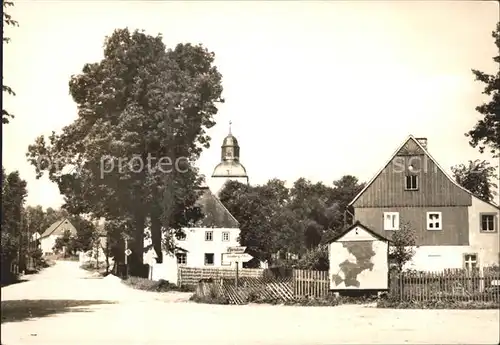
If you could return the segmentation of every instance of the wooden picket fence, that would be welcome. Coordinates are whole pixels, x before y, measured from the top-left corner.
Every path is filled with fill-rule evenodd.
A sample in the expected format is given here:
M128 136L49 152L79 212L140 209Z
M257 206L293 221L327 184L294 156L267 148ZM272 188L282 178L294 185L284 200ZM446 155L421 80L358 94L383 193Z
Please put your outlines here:
M500 270L492 268L486 268L479 270L469 271L461 269L448 269L442 272L404 272L399 274L395 274L390 277L390 294L395 298L405 301L419 301L442 300L500 302Z
M205 273L206 278L202 281L197 281L197 294L202 294L206 296L209 294L219 296L229 300L230 304L245 304L249 302L267 301L284 302L306 297L323 297L329 294L329 288L328 271L291 270L286 274L280 275L267 269L257 275L256 271L249 271L246 276L239 275L238 286L237 288L234 275L234 270L226 270L221 273L215 273L214 271L210 277ZM228 276L228 272L232 272L233 276Z
M329 275L327 271L299 270L293 270L294 292L295 297L323 297L328 295L329 291Z
M222 278L233 279L236 274L236 269L228 268L202 268L182 267L182 266L178 268L178 286L196 286L201 280L212 279L218 280ZM241 268L239 271L239 277L245 278L246 277L250 277L255 278L262 277L264 273L264 269L258 269Z
M280 301L282 302L294 299L292 278L275 278L271 279L263 277L257 278L241 278L238 282L238 287L235 286L235 279L221 279L218 285L221 285L222 291L225 297L228 298L231 304L245 304L249 302L265 301ZM215 282L216 286L219 282Z

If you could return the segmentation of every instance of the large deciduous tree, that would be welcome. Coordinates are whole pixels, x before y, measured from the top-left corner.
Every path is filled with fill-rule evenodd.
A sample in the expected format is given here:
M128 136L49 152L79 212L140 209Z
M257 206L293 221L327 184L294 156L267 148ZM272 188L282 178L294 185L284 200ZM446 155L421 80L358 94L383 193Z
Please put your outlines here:
M66 203L65 207L71 214L86 214L122 224L130 236L129 246L133 253L130 257L131 273L142 263L144 227L150 225L154 247L161 256L162 241L171 243L161 235L191 224L202 216L199 208L195 206L200 178L193 165L204 147L208 149L210 138L205 131L213 126L218 102L222 102L221 76L214 65L214 54L200 45L182 44L167 50L160 35L154 37L138 31L131 32L127 29L118 29L105 40L104 57L100 62L85 65L81 74L72 77L69 84L70 92L78 107L78 118L58 134L52 133L49 138L39 137L29 149L28 156L31 163L36 166L38 176L47 171L51 180L57 183ZM74 168L68 171L68 165Z
M7 26L18 26L18 22L12 18L12 16L7 13L7 8L14 5L12 1L3 1L3 29ZM14 118L14 115L10 113L6 110L2 108L2 124L8 124L10 119ZM12 88L2 83L2 92L6 92L11 95L15 97L15 93ZM4 45L10 42L10 38L4 35L3 38L3 43ZM2 80L3 82L3 75Z
M25 209L25 225L27 233L33 234L37 231L40 235L46 230L45 223L45 219L46 215L41 205L35 206L27 206Z
M490 101L475 108L483 116L466 135L470 138L470 144L473 148L478 147L480 152L483 153L485 148L489 148L494 157L499 157L500 153L500 69L498 65L496 75L490 75L484 72L477 70L472 70L476 80L486 84L483 93L491 97ZM496 49L499 54L492 59L500 65L500 21L492 33L495 43Z
M68 211L62 208L58 209L54 209L50 207L45 210L43 221L41 225L39 230L40 234L41 234L51 226L54 222L59 221L65 218L69 217L69 215Z
M456 165L451 168L454 177L457 183L471 192L477 197L483 200L492 202L496 194L497 194L495 190L498 186L494 181L498 181L498 177L496 173L496 168L492 166L486 161L476 160L474 161L469 161L468 165L462 164Z
M12 262L24 255L23 250L23 244L26 239L23 235L22 226L22 221L23 207L27 194L27 186L26 181L22 180L17 171L7 174L2 166L2 199L1 240L0 255L2 278L8 279L10 275L10 266Z
M290 189L286 188L284 181L274 179L261 186L248 186L234 181L230 181L224 185L219 195L222 202L240 223L241 232L240 237L240 243L248 248L251 254L262 260L268 260L271 264L282 263L288 264L298 256L305 256L298 263L302 268L319 267L325 267L325 249L319 244L340 231L344 225L344 210L352 199L363 187L354 176L344 176L330 187L320 183L312 183L306 179L300 177Z

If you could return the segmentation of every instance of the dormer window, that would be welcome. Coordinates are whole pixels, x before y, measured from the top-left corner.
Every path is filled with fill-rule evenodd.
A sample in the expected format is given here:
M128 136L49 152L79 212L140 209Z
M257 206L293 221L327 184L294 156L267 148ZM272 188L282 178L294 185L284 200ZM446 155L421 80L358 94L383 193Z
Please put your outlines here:
M418 176L416 175L409 175L405 176L405 190L411 191L416 190L418 190Z

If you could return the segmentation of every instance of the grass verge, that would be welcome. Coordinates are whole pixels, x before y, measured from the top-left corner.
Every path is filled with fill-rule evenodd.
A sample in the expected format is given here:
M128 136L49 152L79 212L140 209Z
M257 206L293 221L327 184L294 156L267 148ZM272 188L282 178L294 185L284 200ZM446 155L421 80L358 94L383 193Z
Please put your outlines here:
M377 302L377 308L407 309L500 309L500 301L463 301L441 300L419 301L403 301L386 299L382 299Z
M167 292L171 291L184 292L193 292L193 289L186 286L178 286L165 280L154 281L144 278L132 276L122 281L124 284L135 289L146 291L159 292Z

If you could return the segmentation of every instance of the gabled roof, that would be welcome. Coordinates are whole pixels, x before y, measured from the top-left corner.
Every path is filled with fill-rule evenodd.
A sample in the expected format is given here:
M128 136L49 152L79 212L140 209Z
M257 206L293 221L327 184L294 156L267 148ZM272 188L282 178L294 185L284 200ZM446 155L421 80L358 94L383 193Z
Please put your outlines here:
M415 143L423 152L436 166L453 184L473 197L477 197L471 192L456 182L438 163L427 150L414 136L410 134L390 157L389 159L365 186L353 199L347 206L352 206L357 199L368 189L375 180L393 160L400 151L407 143L408 141L413 140ZM499 206L491 202L483 200L478 198L480 200L493 206L498 209Z
M203 214L204 214L204 218L198 222L197 227L218 228L239 228L239 223L229 211L222 203L217 196L212 193L208 187L204 187L202 193L200 197L196 202L196 206L200 207Z
M48 228L47 228L41 236L40 239L47 237L51 235L63 235L66 230L68 230L73 233L76 233L76 229L66 217L62 219L55 222Z
M382 241L385 241L390 242L392 241L379 234L370 229L358 221L355 222L355 223L349 226L344 230L343 231L324 242L326 244L336 241L352 230L356 227L360 227L372 235L376 238Z

